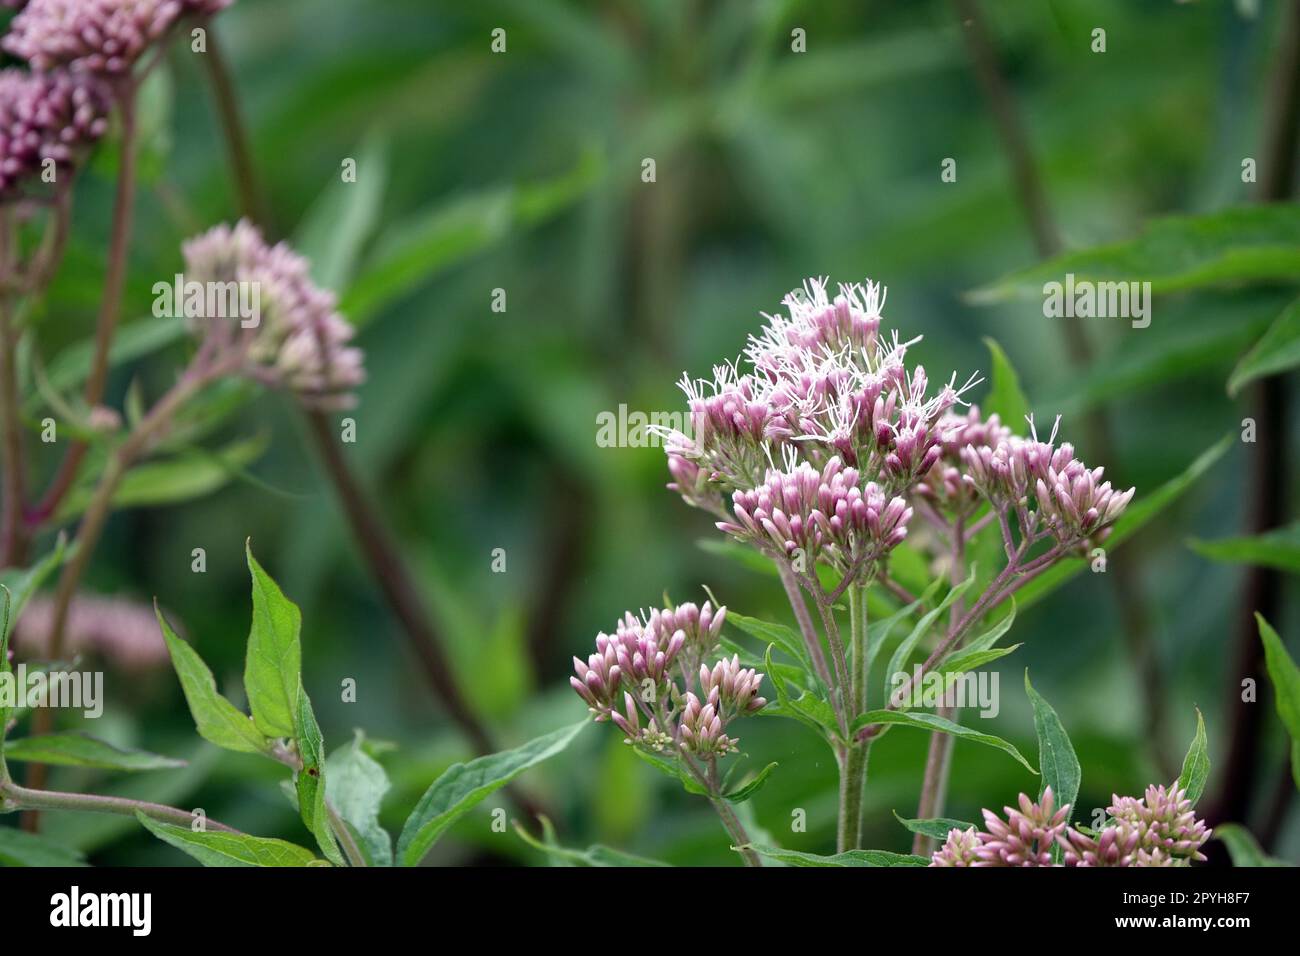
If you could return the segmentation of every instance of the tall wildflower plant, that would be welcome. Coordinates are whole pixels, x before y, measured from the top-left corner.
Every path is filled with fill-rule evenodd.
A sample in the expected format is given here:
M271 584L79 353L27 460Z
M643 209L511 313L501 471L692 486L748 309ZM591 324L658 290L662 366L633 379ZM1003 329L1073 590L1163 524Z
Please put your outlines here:
M1105 539L1135 493L1111 487L1100 467L1087 467L1058 436L1059 420L1044 437L1029 418L1022 434L964 399L981 379L951 374L935 382L909 355L920 340L881 327L886 290L873 282L829 287L824 279L810 279L749 339L740 361L716 366L710 379L683 378L691 431L661 430L673 489L687 504L713 514L719 531L774 562L791 606L798 632L768 625L759 632L775 638L762 661L739 656L694 673L699 658L716 650L689 628L670 626L677 613L721 623L726 608L667 608L640 619L628 615L614 637L602 633L588 661L575 660L574 685L599 721L615 721L631 747L703 791L723 812L723 823L735 835L716 765L733 751L731 722L757 711L764 668L776 697L763 711L799 719L819 732L834 753L841 774L837 844L841 853L861 847L867 760L872 743L897 722L955 734L963 729L943 716L913 712L913 702L928 674L961 672L963 646L984 626L978 649L988 650L1011 623L1004 606L1019 589L1064 557L1087 552ZM893 573L895 551L909 541L947 565L947 575L919 596L907 591ZM915 616L914 629L894 653L883 696L869 693L871 666L891 625ZM997 541L1001 566L982 577L966 560L974 541ZM717 669L746 689L750 706L740 706L715 690ZM880 628L869 620L869 603L902 605ZM932 809L941 804L942 779L933 779L922 802ZM899 674L915 648L926 651L906 678Z

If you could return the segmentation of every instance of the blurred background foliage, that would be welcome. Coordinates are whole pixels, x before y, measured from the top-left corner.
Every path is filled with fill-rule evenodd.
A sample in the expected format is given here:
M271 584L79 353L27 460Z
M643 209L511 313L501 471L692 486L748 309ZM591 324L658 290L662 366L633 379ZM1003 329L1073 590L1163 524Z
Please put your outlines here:
M775 581L698 544L720 536L670 492L660 449L597 447L596 415L618 409L681 410L676 380L736 355L761 316L809 274L887 284L886 324L926 339L912 354L937 378L989 369L986 335L1002 344L1040 421L1063 412L1063 432L1092 463L1082 415L1096 406L1109 412L1118 445L1107 476L1148 494L1241 422L1245 405L1223 389L1230 369L1290 296L1267 287L1245 296L1201 292L1161 299L1145 331L1120 320L1082 319L1098 351L1092 367L1075 372L1039 301L973 306L963 295L1037 259L949 1L815 3L792 0L329 0L241 0L215 24L242 100L273 233L296 239L359 328L369 372L348 454L391 522L422 584L469 700L504 746L579 718L583 707L567 686L571 658L627 609L703 597L702 584L744 614L786 619ZM304 612L304 678L331 746L363 727L394 782L383 817L392 830L442 768L473 753L431 695L356 552L302 425L278 396L237 393L213 423L205 454L169 469L111 524L87 582L91 590L162 602L223 681L238 677L250 613L243 539ZM1059 0L982 5L1067 246L1128 238L1152 217L1248 202L1239 163L1257 151L1276 21L1272 3ZM1139 690L1106 576L1084 574L1021 615L1012 638L1026 645L1001 664L1001 712L988 729L1035 752L1023 668L1069 728L1083 767L1082 808L1161 779L1148 751ZM180 270L179 241L237 210L213 107L194 54L179 43L146 94L147 141L128 292L125 354L112 375L112 403L164 389L187 346L150 316L150 286ZM1245 510L1245 447L1234 441L1221 461L1141 534L1140 568L1180 753L1203 709L1216 758L1242 568L1208 561L1187 543L1238 534ZM107 661L109 704L94 733L190 760L189 768L121 778L56 769L52 785L123 792L193 808L257 834L307 839L270 766L200 744L169 667L126 674ZM709 807L635 759L604 726L522 780L547 807L566 846L602 843L680 864L735 862ZM836 773L829 751L797 723L751 719L739 732L750 766L781 765L747 810L776 843L823 853L833 841ZM75 376L77 347L93 327L111 204L113 150L105 149L78 189L75 232L38 330L47 372ZM898 729L872 751L868 797L876 822L867 845L905 851L911 839L891 814L914 815L927 736ZM127 818L47 814L46 832L101 864L181 862ZM1016 762L958 743L947 816L969 819L1038 785ZM505 795L473 811L434 852L435 863L544 861L512 832L492 833L488 813ZM1285 740L1270 718L1266 754L1281 767ZM1295 818L1276 855L1300 857ZM1108 30L1105 54L1088 49L1093 26ZM490 52L490 30L507 29L507 53ZM339 182L344 157L357 159L357 183ZM359 684L356 704L334 692L348 676ZM957 182L940 182L943 158L957 159ZM207 573L191 573L193 548L207 552ZM790 832L794 809L807 810L807 833ZM791 52L793 28L806 30L807 53ZM492 549L505 548L507 572L492 573ZM657 182L641 182L643 158L656 160ZM493 289L507 292L505 313L490 310Z

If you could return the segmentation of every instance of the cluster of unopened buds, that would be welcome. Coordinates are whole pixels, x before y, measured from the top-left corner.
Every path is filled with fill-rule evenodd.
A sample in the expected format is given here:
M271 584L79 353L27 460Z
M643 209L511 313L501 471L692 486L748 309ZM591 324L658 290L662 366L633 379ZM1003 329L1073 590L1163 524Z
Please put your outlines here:
M569 681L598 722L611 721L623 731L627 743L657 753L684 753L707 761L736 751L738 740L724 732L733 719L758 712L767 702L759 693L763 674L741 666L738 656L720 659L711 667L706 662L717 650L727 609L705 602L701 607L691 603L654 610L641 619L628 612L617 624L614 635L602 633L596 637L596 652L584 660L574 657L575 674Z
M1203 821L1197 818L1184 791L1176 786L1167 787L1152 785L1141 798L1113 796L1106 824L1095 832L1068 826L1070 806L1056 807L1052 790L1048 786L1037 804L1021 793L1018 808L1005 807L1006 820L986 808L983 812L985 830L953 828L944 844L932 857L932 867L1017 867L1052 866L1103 867L1173 867L1206 860L1201 848L1212 834Z

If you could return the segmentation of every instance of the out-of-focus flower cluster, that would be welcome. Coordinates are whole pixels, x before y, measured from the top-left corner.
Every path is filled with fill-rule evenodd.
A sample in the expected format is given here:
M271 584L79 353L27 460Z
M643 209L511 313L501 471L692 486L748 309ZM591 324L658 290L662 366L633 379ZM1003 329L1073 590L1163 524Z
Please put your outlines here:
M5 51L28 61L35 70L44 71L64 68L77 73L90 73L113 77L126 75L150 46L164 36L181 17L187 14L211 15L229 5L234 0L30 0L12 22L3 44Z
M738 741L725 731L733 720L759 711L767 702L759 693L763 675L741 665L737 655L710 665L706 662L717 651L727 608L704 603L701 607L691 603L655 610L640 618L628 613L617 623L614 635L602 633L596 637L596 651L585 660L574 657L575 674L569 681L598 722L611 721L624 733L626 742L652 752L670 754L681 752L706 761L736 751Z
M57 184L82 156L106 131L109 99L106 89L94 78L76 77L67 73L29 73L16 67L0 70L0 200L13 197L52 166L53 181Z
M235 227L222 224L184 243L185 281L220 285L234 282L256 289L260 312L251 334L238 335L249 330L234 328L234 322L208 317L191 320L199 334L222 337L224 345L246 349L246 372L264 383L293 391L307 407L325 410L345 409L355 405L354 389L365 380L363 352L350 344L354 328L338 313L334 294L313 284L308 261L284 243L268 245L257 228L243 219Z
M1067 549L1098 542L1129 503L1134 490L1119 491L1074 457L1072 445L1048 441L1018 436L994 414L984 419L976 407L958 412L962 394L979 381L973 377L958 388L955 374L934 390L924 368L906 364L907 351L916 341L881 332L884 289L875 283L840 285L836 295L815 278L785 298L786 314L767 316L766 326L749 340L742 365L718 365L711 380L681 381L689 404L690 432L661 430L674 489L689 503L720 515L719 528L768 552L789 556L796 550L845 570L883 557L905 537L914 506L944 523L971 517L984 502L1019 522L1021 534L1032 542L1049 535Z
M1050 786L1037 804L1021 793L1018 808L1005 807L1006 821L990 810L983 810L986 830L953 828L942 846L932 857L931 866L1043 866L1120 867L1185 866L1206 859L1200 850L1212 833L1196 815L1183 789L1153 785L1139 798L1114 796L1106 826L1094 833L1067 826L1069 806L1056 809ZM1059 848L1059 862L1053 862L1054 848Z

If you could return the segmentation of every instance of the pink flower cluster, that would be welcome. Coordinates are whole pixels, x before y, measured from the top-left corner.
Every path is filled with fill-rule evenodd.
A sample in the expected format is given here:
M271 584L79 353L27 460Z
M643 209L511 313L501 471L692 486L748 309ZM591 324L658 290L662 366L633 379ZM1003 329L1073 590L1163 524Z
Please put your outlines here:
M601 632L596 639L596 652L584 660L574 657L575 674L569 681L598 722L611 721L623 731L627 743L660 753L681 751L704 760L719 757L736 750L736 740L724 731L733 719L759 711L767 702L758 694L763 675L741 665L738 656L718 661L711 668L702 661L717 650L726 610L706 602L701 606L686 604L652 611L643 619L626 612L612 636Z
M1197 818L1184 791L1177 787L1150 786L1141 798L1114 796L1106 826L1094 833L1067 826L1069 806L1055 809L1051 787L1046 788L1039 803L1032 802L1024 793L1019 796L1019 809L1005 807L1006 821L988 809L983 811L986 830L952 828L943 847L933 854L930 866L1035 866L1122 867L1183 866L1206 859L1200 850L1212 832ZM1057 847L1061 863L1052 862Z
M247 350L248 373L264 383L292 391L307 407L325 410L347 409L355 405L354 391L365 379L362 351L350 345L354 328L337 312L334 294L315 285L310 276L310 263L283 242L270 247L254 225L242 219L236 226L219 225L183 244L187 280L203 283L244 283L257 288L261 312L252 336L235 336L228 325L207 317L195 324L200 334L221 336Z
M106 89L93 78L75 77L67 73L33 74L13 67L0 71L0 198L7 198L16 194L53 164L54 183L61 183L64 175L107 130L109 99Z

